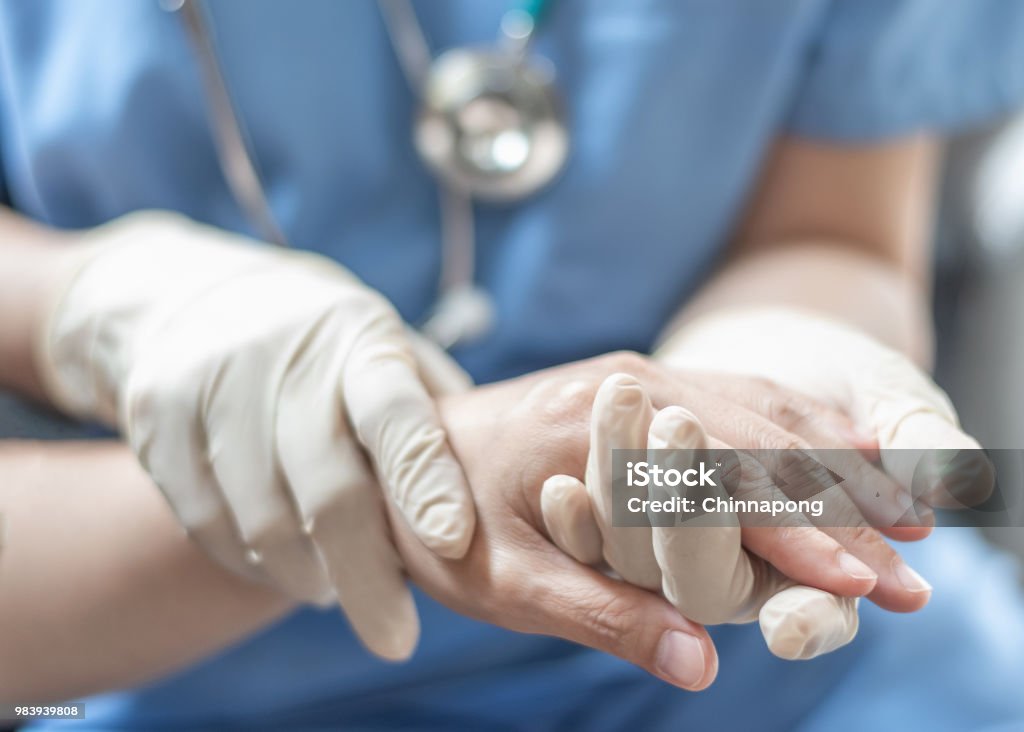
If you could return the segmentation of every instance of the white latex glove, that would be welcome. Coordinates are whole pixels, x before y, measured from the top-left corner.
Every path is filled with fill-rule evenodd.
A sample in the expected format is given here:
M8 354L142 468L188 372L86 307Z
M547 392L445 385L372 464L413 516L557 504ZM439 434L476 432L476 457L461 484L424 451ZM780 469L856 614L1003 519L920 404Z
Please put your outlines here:
M858 629L857 599L838 597L818 589L795 585L763 560L746 552L742 546L738 517L707 514L672 528L614 527L612 523L612 449L678 450L680 463L669 466L683 471L694 451L706 449L710 442L696 417L681 407L669 407L655 414L644 388L630 376L619 374L610 376L600 387L594 401L591 424L591 441L585 485L572 476L554 475L545 482L541 495L543 519L554 544L583 564L598 564L602 558L626 581L651 589L660 589L685 617L704 624L745 623L759 618L762 632L772 653L787 659L808 659L839 648L852 640Z
M955 471L947 464L960 450L978 451L979 444L960 429L957 415L947 396L929 377L904 356L850 326L807 312L786 308L727 311L701 318L677 330L655 353L655 359L679 368L762 377L801 393L850 416L859 428L877 438L884 469L901 485L910 490L916 474L928 484L927 498L934 504L953 507L983 499L991 487L990 465L976 452L964 453ZM952 473L961 477L959 485L943 479Z
M56 405L69 413L119 427L191 536L212 556L236 572L267 581L296 599L326 604L335 595L357 634L372 651L391 660L408 657L419 638L418 618L389 529L378 481L362 450L371 456L381 483L425 546L444 557L459 558L467 551L475 525L474 505L459 464L451 454L430 394L421 380L409 335L390 303L331 260L316 255L278 249L168 213L148 212L130 215L86 234L71 253L67 276L53 298L51 314L39 336L39 362L48 393ZM435 385L459 383L459 371L443 354L427 352L419 361L428 367L424 380Z

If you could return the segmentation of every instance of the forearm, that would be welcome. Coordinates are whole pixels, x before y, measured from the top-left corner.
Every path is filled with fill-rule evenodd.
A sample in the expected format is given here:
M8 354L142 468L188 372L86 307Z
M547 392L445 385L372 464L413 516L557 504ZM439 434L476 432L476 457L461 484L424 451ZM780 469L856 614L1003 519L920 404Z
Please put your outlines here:
M136 684L189 664L264 626L288 610L291 604L280 595L237 578L210 562L184 535L162 498L126 448L116 443L55 444L0 442L0 513L5 518L4 544L0 554L0 701L65 699L93 692Z
M822 315L854 327L925 365L931 360L931 329L928 308L928 267L937 173L942 148L939 142L923 134L869 145L838 145L790 137L778 139L767 159L742 221L737 226L728 261L680 315L673 328L708 312L728 309L786 307Z
M750 307L791 307L822 314L854 326L926 366L930 362L932 345L927 287L918 279L906 274L882 259L849 246L816 242L796 242L769 248L733 259L683 308L666 333L671 332L698 317L717 311Z
M0 320L0 388L12 390L40 400L44 398L34 361L33 335L43 317L48 293L59 275L63 260L62 240L68 235L31 221L0 205Z

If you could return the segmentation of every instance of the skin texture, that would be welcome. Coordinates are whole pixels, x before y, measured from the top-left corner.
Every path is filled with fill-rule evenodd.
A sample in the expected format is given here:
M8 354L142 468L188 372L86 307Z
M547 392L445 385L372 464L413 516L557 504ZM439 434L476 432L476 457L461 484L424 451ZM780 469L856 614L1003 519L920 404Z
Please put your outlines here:
M61 446L8 443L0 452L0 512L7 513L7 537L0 572L0 689L22 698L55 699L149 679L208 655L285 613L291 606L274 594L227 575L186 542L157 493L124 447L113 445ZM518 424L522 392L482 389L441 404L442 416L477 497L480 523L466 559L451 563L411 551L413 539L399 530L395 538L414 579L457 610L525 631L553 633L633 655L626 656L659 674L655 633L634 630L642 613L700 638L707 672L694 687L711 682L714 660L697 628L671 614L663 600L637 589L610 596L610 580L587 573L543 540L537 494L544 477L558 472L582 477L587 437L586 420L596 385L613 370L636 374L659 406L686 402L713 434L716 421L688 404L709 392L692 385L685 395L656 384L648 360L630 354L610 356L592 377L538 380L531 401L544 430ZM846 147L781 138L767 158L734 244L707 285L679 314L679 324L710 311L748 304L795 304L849 322L924 363L930 348L926 293L922 283L937 145L920 137L861 147ZM74 235L55 232L0 208L0 386L40 399L32 341L53 278L60 270L62 244L74 241ZM559 577L574 572L576 593L553 592L531 568L536 558ZM565 444L561 462L537 457L553 444ZM866 589L856 583L830 591L857 595ZM42 597L41 571L58 594ZM734 428L752 430L749 409ZM473 428L460 434L461 413ZM66 641L57 657L53 637ZM33 660L13 671L15 658ZM481 496L502 495L499 504Z
M5 516L5 544L0 562L0 701L57 700L136 683L187 665L278 618L293 605L281 595L232 575L208 558L187 539L162 497L125 446L117 443L41 443L4 441L0 446L0 512Z

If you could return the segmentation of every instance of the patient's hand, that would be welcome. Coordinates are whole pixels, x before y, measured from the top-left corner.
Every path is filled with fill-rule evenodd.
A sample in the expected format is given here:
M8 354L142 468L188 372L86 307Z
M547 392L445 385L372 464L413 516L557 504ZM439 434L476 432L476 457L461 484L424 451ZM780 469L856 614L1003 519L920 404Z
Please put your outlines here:
M461 613L519 631L557 635L621 656L682 687L694 689L705 687L714 677L716 663L713 648L702 628L683 619L666 601L637 587L608 578L571 560L547 540L540 508L540 489L546 477L558 473L583 477L587 457L591 406L600 384L613 372L629 372L644 384L656 406L685 405L697 414L712 436L729 434L748 438L740 447L778 447L792 435L725 397L715 396L644 358L629 354L613 354L445 398L439 405L453 447L466 472L478 505L479 525L466 559L448 562L426 554L400 521L392 521L398 546L410 576L436 598ZM866 569L849 572L851 554L860 556L887 580L887 600L901 609L913 609L927 598L903 588L892 574L897 556L873 530L850 532L835 539L809 525L805 530L759 529L753 550L794 581L845 596L863 595L876 587L876 577ZM660 575L632 583L652 589L660 588ZM736 386L754 392L763 385L751 379Z
M712 683L718 669L714 647L704 628L683 618L666 600L650 592L612 579L571 559L548 541L540 530L539 490L544 478L553 472L579 473L586 459L590 400L588 381L559 370L548 375L511 381L440 400L440 410L452 445L465 470L477 502L478 524L470 549L462 560L445 560L427 551L397 515L391 516L395 540L411 578L434 597L459 613L521 632L555 635L619 656L684 689L699 690Z

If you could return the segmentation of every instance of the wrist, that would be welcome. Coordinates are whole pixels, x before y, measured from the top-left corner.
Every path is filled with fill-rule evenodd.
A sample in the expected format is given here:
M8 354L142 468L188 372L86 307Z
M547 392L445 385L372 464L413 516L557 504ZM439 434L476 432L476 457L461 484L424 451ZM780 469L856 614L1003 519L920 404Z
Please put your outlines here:
M0 322L0 386L45 402L46 394L39 364L37 345L49 311L51 302L62 276L70 247L64 244L73 238L66 233L31 222L10 212L3 212L0 216L0 224L5 236L5 266L0 272L0 311L5 315Z

